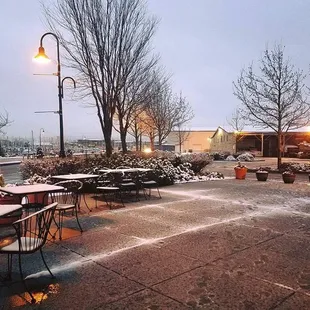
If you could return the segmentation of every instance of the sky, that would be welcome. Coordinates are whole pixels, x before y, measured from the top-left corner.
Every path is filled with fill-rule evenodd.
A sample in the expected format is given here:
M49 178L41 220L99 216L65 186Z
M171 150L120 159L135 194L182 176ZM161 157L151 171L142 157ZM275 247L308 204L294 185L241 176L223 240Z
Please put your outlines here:
M219 126L228 128L227 120L238 105L238 101L233 94L232 82L237 79L241 69L259 60L267 44L272 47L276 42L285 45L285 52L295 66L308 72L310 61L310 1L304 0L195 0L148 0L148 12L158 17L160 21L157 32L153 40L154 52L160 54L162 64L172 76L173 90L177 93L182 92L192 106L195 116L190 125L192 129L214 129ZM58 100L57 77L34 75L40 73L56 73L56 62L44 66L36 64L31 60L37 52L41 35L48 30L45 26L39 0L1 0L0 15L0 112L8 111L12 123L5 130L8 137L31 137L31 131L38 137L42 127L46 137L59 135L59 120L57 114L36 114L35 111L58 110ZM63 106L65 139L85 138L101 138L102 134L95 111L72 99L72 85L67 84ZM56 59L56 45L52 38L46 37L44 44L46 52L50 58ZM69 75L74 76L74 72L69 72L67 68L62 68L62 77Z

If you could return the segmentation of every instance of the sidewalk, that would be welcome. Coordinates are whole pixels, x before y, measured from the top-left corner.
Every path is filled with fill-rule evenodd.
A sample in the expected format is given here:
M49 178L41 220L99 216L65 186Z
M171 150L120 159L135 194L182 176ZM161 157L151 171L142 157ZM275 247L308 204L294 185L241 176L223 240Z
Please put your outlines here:
M108 210L101 205L90 214L85 213L80 217L84 232L81 236L76 230L75 220L66 221L65 240L47 244L44 251L47 262L56 276L55 280L50 279L45 271L38 254L24 256L23 264L28 283L39 301L36 305L27 304L23 287L18 280L17 263L13 263L16 282L8 286L0 286L0 310L17 307L24 309L280 309L310 309L310 188L304 179L289 185L271 177L271 181L258 182L252 178L245 180L234 180L210 181L170 186L161 189L163 198L126 204L126 208ZM0 274L6 269L6 256L0 255Z

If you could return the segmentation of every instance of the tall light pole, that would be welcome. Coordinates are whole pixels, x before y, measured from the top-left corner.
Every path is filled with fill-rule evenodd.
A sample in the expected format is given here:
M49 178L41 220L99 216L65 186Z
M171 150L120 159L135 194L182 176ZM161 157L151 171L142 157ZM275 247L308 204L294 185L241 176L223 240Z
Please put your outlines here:
M40 128L39 142L40 148L42 144L42 133L44 133L44 129L42 128Z
M58 79L58 92L59 106L58 111L56 111L59 115L59 119L60 141L60 148L59 157L65 157L64 137L63 118L63 110L62 106L63 92L63 83L65 79L71 79L74 83L74 88L75 86L75 80L71 77L67 77L62 80L61 77L60 51L60 47L59 40L56 34L55 34L51 32L46 32L48 33L43 34L40 40L40 45L38 53L34 58L36 60L40 62L45 62L45 63L50 61L49 57L45 54L45 51L43 45L43 40L45 36L49 35L53 36L56 40L57 46L57 70L56 75ZM50 111L54 112L55 114L55 111Z

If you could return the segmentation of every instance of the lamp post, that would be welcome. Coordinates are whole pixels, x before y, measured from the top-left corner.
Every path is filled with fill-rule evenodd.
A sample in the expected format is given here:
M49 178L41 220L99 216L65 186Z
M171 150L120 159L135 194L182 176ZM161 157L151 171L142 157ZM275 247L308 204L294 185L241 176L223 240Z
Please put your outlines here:
M44 129L42 128L40 128L39 142L40 147L41 149L42 141L42 133L44 133Z
M59 115L59 120L60 142L60 148L59 157L65 157L64 137L63 118L63 110L62 106L63 92L63 83L65 79L71 79L74 83L74 88L76 87L75 82L75 80L71 77L66 77L63 79L61 79L61 75L60 52L60 48L59 39L56 34L55 34L51 32L46 32L48 33L43 34L40 40L40 45L38 53L34 58L37 61L41 62L45 62L45 63L50 61L49 57L45 54L45 50L43 46L43 40L47 35L51 35L52 36L56 39L57 47L57 71L55 75L57 76L58 80L58 92L59 106L58 111L56 111ZM54 112L55 114L55 111L50 111Z

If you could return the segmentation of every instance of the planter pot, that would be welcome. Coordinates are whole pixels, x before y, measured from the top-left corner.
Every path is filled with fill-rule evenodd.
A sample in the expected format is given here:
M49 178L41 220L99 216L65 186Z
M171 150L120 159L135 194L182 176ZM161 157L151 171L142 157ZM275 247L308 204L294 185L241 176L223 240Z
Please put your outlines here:
M266 181L268 177L268 172L266 171L257 171L256 173L256 177L258 181Z
M243 167L242 168L238 167L236 167L234 168L235 172L235 175L236 179L245 179L247 171L247 168Z
M284 183L290 184L294 183L296 175L294 174L282 174L282 176Z

